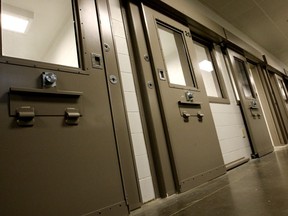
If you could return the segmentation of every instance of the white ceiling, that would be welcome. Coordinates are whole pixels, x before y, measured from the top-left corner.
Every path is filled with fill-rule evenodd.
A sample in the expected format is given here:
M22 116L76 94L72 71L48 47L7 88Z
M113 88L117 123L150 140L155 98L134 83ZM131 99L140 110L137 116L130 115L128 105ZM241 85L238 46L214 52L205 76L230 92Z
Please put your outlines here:
M247 35L253 40L264 48L280 60L285 64L288 65L288 0L198 0L203 4L215 12Z

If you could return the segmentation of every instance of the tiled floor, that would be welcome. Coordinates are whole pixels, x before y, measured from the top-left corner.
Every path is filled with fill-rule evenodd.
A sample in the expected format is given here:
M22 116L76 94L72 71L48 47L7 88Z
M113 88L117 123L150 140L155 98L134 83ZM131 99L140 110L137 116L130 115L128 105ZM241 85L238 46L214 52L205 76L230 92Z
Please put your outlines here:
M274 152L259 159L254 159L245 164L230 171L225 175L189 191L181 194L174 195L164 199L159 199L144 205L142 208L131 213L131 216L218 216L288 216L288 147L278 149Z

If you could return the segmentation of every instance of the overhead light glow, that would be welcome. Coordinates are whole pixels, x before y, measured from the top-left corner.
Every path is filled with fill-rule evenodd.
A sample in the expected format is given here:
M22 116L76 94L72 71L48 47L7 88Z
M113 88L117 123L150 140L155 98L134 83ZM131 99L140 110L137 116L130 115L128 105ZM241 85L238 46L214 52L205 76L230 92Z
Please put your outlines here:
M208 72L212 72L214 70L213 67L213 66L211 62L207 60L204 60L200 62L199 65L200 69Z
M9 15L5 14L2 14L2 28L7 30L16 32L21 33L25 33L29 23L29 21L24 19Z

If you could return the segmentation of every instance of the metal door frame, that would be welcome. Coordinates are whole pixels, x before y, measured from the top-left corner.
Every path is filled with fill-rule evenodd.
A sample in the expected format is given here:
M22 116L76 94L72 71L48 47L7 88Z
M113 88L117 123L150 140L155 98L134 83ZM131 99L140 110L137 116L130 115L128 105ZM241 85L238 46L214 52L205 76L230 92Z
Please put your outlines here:
M106 70L108 89L110 96L112 118L114 123L114 129L117 146L120 165L120 169L122 174L123 188L125 194L126 202L130 210L133 210L141 206L142 201L135 160L133 153L132 143L130 133L128 126L128 118L125 109L123 91L120 72L118 64L114 41L112 32L112 28L108 0L97 0L96 2L98 14L100 19L99 25L101 37L104 62L104 66ZM111 82L111 78L115 77L120 81L117 83ZM115 64L111 64L110 62L115 62Z

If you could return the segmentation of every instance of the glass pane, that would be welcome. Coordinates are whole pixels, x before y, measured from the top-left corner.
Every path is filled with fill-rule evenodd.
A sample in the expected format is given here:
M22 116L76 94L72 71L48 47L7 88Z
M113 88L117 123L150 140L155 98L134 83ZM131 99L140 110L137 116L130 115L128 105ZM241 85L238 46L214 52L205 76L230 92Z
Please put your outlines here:
M244 95L247 98L254 98L253 95L251 87L247 74L244 62L240 60L235 58L235 61L238 67L238 71L237 69L239 81L241 84Z
M214 97L218 97L223 98L220 88L218 79L212 62L210 53L209 48L205 46L196 42L194 42L195 48L196 48L197 60L200 68L204 83L206 91L208 96Z
M193 86L192 81L189 64L187 58L183 40L181 34L166 27L158 25L158 31L164 59L166 66L167 71L169 80L169 83L184 86Z
M280 89L280 91L284 100L287 100L287 97L285 89L284 83L282 79L279 79L277 78L278 85Z
M79 67L74 24L71 0L63 0L59 1L55 0L31 0L27 1L19 0L2 0L2 9L1 13L2 23L2 55L12 57L50 63L64 65L66 66Z

